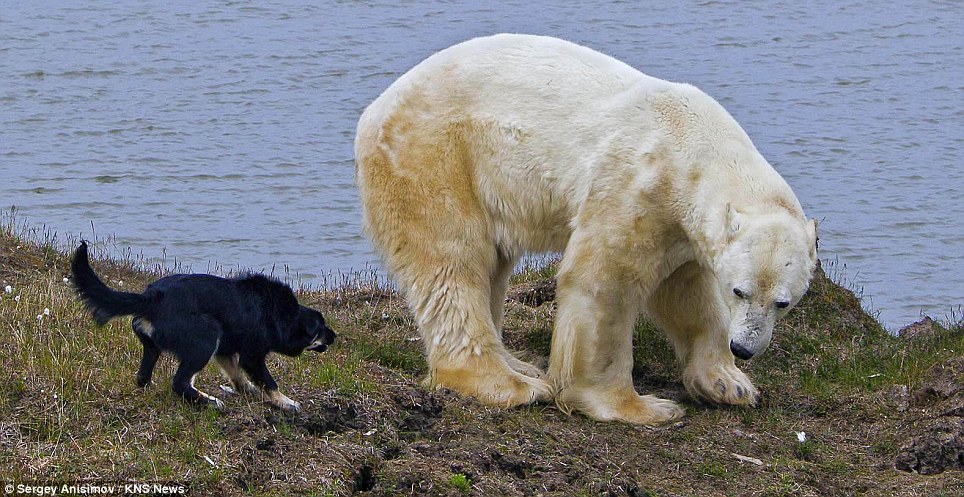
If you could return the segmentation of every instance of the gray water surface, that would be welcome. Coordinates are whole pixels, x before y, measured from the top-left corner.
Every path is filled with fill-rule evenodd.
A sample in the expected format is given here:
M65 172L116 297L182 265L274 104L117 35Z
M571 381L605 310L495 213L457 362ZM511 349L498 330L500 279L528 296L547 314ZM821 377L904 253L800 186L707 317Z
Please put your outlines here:
M786 2L565 2L311 2L305 1L163 2L113 1L84 2L14 1L0 4L0 207L17 206L21 220L75 236L116 235L116 243L154 260L179 261L200 272L217 265L257 269L286 268L307 283L319 282L327 274L361 269L378 261L360 231L359 205L353 183L352 143L356 121L364 107L401 74L433 52L468 38L500 32L525 32L562 37L610 54L658 78L694 83L725 105L796 191L809 215L820 219L821 258L836 260L844 278L861 287L886 324L893 327L915 320L922 310L940 318L964 302L964 204L959 198L964 186L964 5L960 2Z

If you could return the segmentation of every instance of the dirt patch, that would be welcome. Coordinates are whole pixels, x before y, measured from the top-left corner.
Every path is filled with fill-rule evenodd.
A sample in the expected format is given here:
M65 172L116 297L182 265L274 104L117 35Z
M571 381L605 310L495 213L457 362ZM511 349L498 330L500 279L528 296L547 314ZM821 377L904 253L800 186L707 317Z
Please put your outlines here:
M918 321L904 327L897 331L899 337L911 339L929 335L934 333L939 329L935 321L928 316L924 316L924 318Z
M895 462L895 466L898 470L915 472L925 475L937 474L950 470L964 470L964 417L954 420L943 420L934 425L925 433L913 438L910 443L902 448Z
M347 430L359 428L358 411L351 405L330 404L315 407L305 416L297 418L295 424L314 436L323 436L331 432L340 433Z
M522 459L496 451L492 451L489 455L490 462L500 470L517 478L521 479L525 479L527 475L533 468L533 464Z
M355 492L367 492L373 490L378 481L375 475L375 471L372 465L362 465L355 474L352 490Z
M423 432L431 428L438 420L442 414L445 402L436 392L428 392L421 390L411 390L403 394L399 393L394 396L394 400L404 412L399 428L400 432Z
M929 379L919 388L914 391L912 401L913 405L920 407L925 407L943 403L948 400L959 398L964 401L964 358L958 358L936 366L928 372Z
M964 470L964 358L958 358L936 366L929 371L929 379L920 388L916 389L912 397L912 404L921 410L923 415L915 435L903 444L895 460L895 467L900 470L927 475L937 474L951 470Z
M507 295L507 299L521 303L530 307L538 307L545 303L555 300L556 294L556 278L547 279L531 282L527 282L516 286L510 289Z

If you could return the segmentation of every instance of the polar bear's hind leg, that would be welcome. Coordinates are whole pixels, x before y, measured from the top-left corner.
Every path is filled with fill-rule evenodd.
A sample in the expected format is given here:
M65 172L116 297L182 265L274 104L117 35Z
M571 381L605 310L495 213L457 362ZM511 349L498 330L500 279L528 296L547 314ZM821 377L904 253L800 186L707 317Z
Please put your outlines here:
M512 357L505 349L494 319L495 311L501 316L502 306L492 302L494 282L504 299L503 274L513 261L499 261L484 212L475 194L463 160L466 156L457 137L430 137L438 142L419 141L417 136L393 134L385 130L378 139L365 143L356 154L358 162L358 181L363 201L366 231L383 256L386 266L404 293L421 332L428 360L429 372L426 385L438 388L448 388L491 404L511 406L549 399L550 387L544 380L520 373L514 367L524 363ZM500 281L492 282L498 272Z
M494 326L497 331L501 331L504 320L505 302L510 276L519 258L508 256L500 250L497 254L497 260L491 278L491 307ZM537 367L515 356L510 351L506 350L504 356L507 363L512 370L533 378L544 378L545 374Z

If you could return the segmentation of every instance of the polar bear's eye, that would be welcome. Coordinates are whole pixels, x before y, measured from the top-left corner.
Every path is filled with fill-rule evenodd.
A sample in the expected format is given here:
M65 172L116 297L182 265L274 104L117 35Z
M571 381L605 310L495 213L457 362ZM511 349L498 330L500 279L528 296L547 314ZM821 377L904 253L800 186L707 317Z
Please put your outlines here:
M733 291L733 292L737 297L742 299L746 298L746 295L744 291L739 288L735 287L734 286Z
M785 301L776 301L775 304L776 307L781 309L789 307L790 303L791 302Z

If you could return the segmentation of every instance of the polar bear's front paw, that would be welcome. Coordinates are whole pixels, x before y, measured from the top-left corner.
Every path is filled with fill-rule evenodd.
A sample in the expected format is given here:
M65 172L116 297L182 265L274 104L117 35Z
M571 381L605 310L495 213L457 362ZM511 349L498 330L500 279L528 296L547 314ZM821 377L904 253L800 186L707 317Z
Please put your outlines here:
M617 390L569 387L558 393L556 399L557 405L566 413L577 410L594 419L601 421L619 421L650 426L659 425L682 417L686 413L676 402L648 395L640 396L630 388Z
M734 365L725 365L708 368L688 368L684 375L684 383L689 393L695 397L714 404L746 405L751 406L757 405L759 398L759 393L746 374Z

